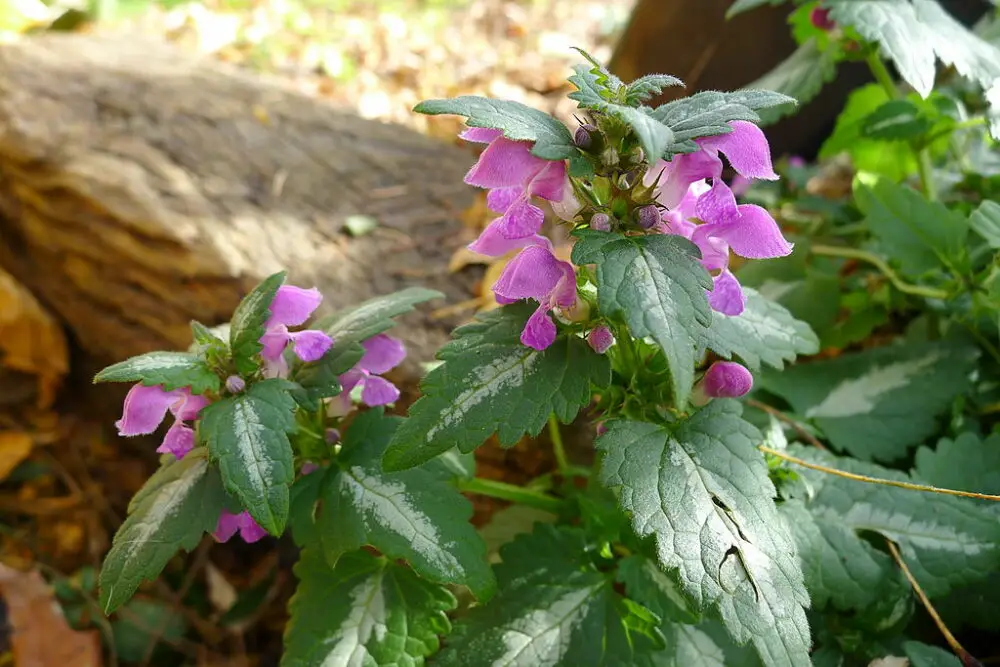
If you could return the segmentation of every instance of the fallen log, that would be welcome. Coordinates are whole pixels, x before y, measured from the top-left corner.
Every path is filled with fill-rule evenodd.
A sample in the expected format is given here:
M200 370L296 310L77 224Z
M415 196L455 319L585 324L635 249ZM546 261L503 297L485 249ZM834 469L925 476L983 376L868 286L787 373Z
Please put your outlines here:
M262 277L286 268L295 283L321 287L328 311L416 283L444 291L451 302L467 299L472 278L447 274L448 257L463 241L457 215L473 202L473 193L461 180L473 157L461 149L429 139L411 130L360 118L270 80L143 38L53 34L0 46L0 263L66 324L76 344L93 359L109 361L155 349L184 348L190 341L190 319L211 325L227 320L240 297ZM428 360L456 321L416 314L401 331L416 360ZM357 238L344 234L344 221L359 214L377 220L375 231Z

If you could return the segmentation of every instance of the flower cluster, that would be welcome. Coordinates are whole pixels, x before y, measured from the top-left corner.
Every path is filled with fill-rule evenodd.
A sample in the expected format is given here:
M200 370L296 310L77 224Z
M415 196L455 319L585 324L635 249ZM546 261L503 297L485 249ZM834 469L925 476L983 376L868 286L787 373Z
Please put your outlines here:
M327 412L330 417L342 416L348 413L352 406L352 393L359 388L361 402L370 407L387 405L395 402L400 396L399 388L380 376L397 366L405 359L406 351L402 341L385 334L379 334L362 342L364 355L353 368L339 378L343 390L339 395L329 400ZM327 433L329 442L331 436Z

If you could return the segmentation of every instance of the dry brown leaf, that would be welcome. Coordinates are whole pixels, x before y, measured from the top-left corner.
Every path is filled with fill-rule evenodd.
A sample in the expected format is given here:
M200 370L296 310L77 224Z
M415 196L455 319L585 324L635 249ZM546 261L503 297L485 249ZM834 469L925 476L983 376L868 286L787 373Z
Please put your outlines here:
M67 623L49 587L37 571L22 572L0 564L0 588L8 611L15 664L20 667L100 667L102 663L99 635L97 631L75 631Z
M60 382L68 370L68 349L64 334L58 323L38 302L33 295L4 270L0 268L0 365L12 370L37 375L39 385L38 400L39 407L47 407L51 405Z
M5 480L15 468L29 456L34 444L32 437L23 432L13 431L0 431L0 481Z

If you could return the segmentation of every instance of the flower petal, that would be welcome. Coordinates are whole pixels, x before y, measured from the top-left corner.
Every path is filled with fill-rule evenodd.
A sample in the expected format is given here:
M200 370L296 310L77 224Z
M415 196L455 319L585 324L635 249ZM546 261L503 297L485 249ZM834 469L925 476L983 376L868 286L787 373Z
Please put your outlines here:
M323 298L320 292L315 288L305 289L289 285L282 285L278 289L270 307L271 315L266 324L267 329L279 324L287 326L298 326L303 324L321 303Z
M163 421L170 406L180 398L182 390L165 391L159 385L147 387L137 383L129 391L124 401L122 418L115 423L120 436L131 436L153 433Z
M198 395L191 395L189 391L185 389L181 396L182 400L174 403L171 407L171 411L177 420L182 421L189 421L195 419L201 410L209 404L210 400L204 396Z
M713 233L726 241L737 255L750 259L765 259L786 256L792 252L794 246L785 239L777 223L765 209L755 205L740 205L738 221L729 224Z
M284 324L276 324L266 329L264 335L258 340L263 346L261 354L264 359L269 360L276 360L280 358L290 338L287 328Z
M490 190L487 194L487 205L490 210L503 214L512 204L524 194L524 188L520 186L506 188L497 188Z
M498 218L489 224L480 235L478 239L467 247L472 251L489 257L500 257L514 250L533 245L552 248L552 244L547 238L537 234L513 239L503 236L500 229L501 218Z
M365 379L361 398L363 403L371 407L375 407L392 403L396 401L400 396L400 392L397 387L390 382L381 377L372 374Z
M719 178L713 180L711 188L697 199L695 210L696 217L706 223L716 225L726 224L738 220L739 212L736 200L730 188Z
M254 519L250 516L248 512L244 511L237 517L240 525L239 531L242 539L247 543L255 543L269 534L258 525Z
M563 195L561 199L552 201L551 207L556 216L565 221L572 222L583 208L583 204L575 197L572 187L567 179L564 179L563 190Z
M713 289L707 293L709 305L715 311L728 316L737 316L743 312L746 302L746 297L736 277L729 270L725 270L713 278Z
M522 332L520 339L523 344L537 350L543 350L550 346L555 340L557 333L556 325L548 314L548 308L542 304L532 315L527 322Z
M181 459L195 447L195 434L194 430L186 426L181 422L177 420L168 430L161 445L155 450L159 453L168 453L173 455L177 460Z
M733 169L743 177L770 180L777 180L778 176L773 169L768 141L762 130L754 124L746 121L731 121L732 132L700 139L696 142L707 150L721 151L727 158Z
M525 248L507 264L493 288L494 293L499 297L511 300L531 298L541 302L546 300L566 274L562 262L555 257L549 249L537 246L530 246Z
M521 141L512 141L500 136L492 142L480 155L479 159L466 175L464 181L470 185L486 188L502 188L525 185L549 163L530 154L531 143Z
M288 334L294 345L293 351L303 362L311 362L319 360L329 350L333 343L333 339L323 331L315 330L304 330Z
M517 239L534 236L538 233L544 222L544 212L538 207L532 204L527 198L523 197L513 201L499 220L498 229L501 235L509 239Z
M400 340L385 334L379 334L364 341L362 345L365 350L365 354L357 364L359 368L374 374L380 374L384 373L400 364L406 356L406 348Z
M696 244L701 252L701 265L709 271L724 269L729 266L729 247L725 240L714 235L716 225L703 224L696 227L690 241Z
M551 202L557 202L563 199L565 189L568 185L565 163L561 161L548 161L543 169L536 174L528 184L526 189L530 196L536 196Z
M240 521L238 515L235 515L224 509L223 509L218 521L216 529L212 533L214 538L220 542L227 542L240 528Z
M477 143L490 143L503 135L502 131L498 129L473 127L468 127L459 134L459 137L464 140Z
M701 150L693 153L676 155L670 162L659 161L655 167L649 171L644 179L644 184L651 185L659 177L656 199L660 204L670 209L677 207L683 200L691 185L707 178L717 178L721 176L723 165L718 156L708 151Z

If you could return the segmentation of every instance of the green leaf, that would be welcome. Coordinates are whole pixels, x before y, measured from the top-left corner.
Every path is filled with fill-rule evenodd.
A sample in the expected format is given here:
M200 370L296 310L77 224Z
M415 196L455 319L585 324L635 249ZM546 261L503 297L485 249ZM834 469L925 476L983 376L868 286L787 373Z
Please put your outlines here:
M758 370L763 362L780 370L786 362L793 362L797 355L810 355L819 352L819 341L808 324L796 319L782 306L761 296L755 289L743 287L747 301L745 310L738 316L731 316L715 313L707 333L706 346L727 360L738 355L751 370Z
M965 218L936 201L929 201L913 189L873 175L861 174L854 180L854 194L857 205L865 215L869 228L878 239L884 252L898 263L904 272L911 275L919 275L945 266L957 271L968 264L966 246L969 224Z
M259 525L272 535L282 535L289 512L289 486L294 479L293 454L287 434L297 430L294 414L295 403L289 392L287 380L270 379L255 383L242 394L224 399L205 407L200 414L200 433L207 445L212 459L218 462L225 488L235 496Z
M265 279L246 296L237 307L232 318L230 333L230 346L236 368L241 375L250 376L256 373L260 366L260 353L263 348L259 341L265 330L265 324L270 316L270 308L278 289L284 283L286 272L279 272Z
M321 319L314 324L314 328L322 329L335 340L333 350L347 343L359 343L392 328L396 324L394 318L412 311L416 305L427 301L445 297L441 292L419 287L411 287L391 294L375 297L352 307Z
M225 495L216 470L210 467L202 451L194 450L181 460L169 462L156 471L130 502L126 519L114 537L111 548L104 561L100 576L100 605L107 615L112 613L133 595L142 581L155 579L179 549L190 551L199 543L203 534L215 529L225 501Z
M613 421L595 445L604 454L600 474L602 483L618 491L622 509L631 516L633 527L640 538L653 536L659 562L679 581L680 587L697 609L716 609L730 633L741 644L752 642L766 666L788 666L809 665L810 635L804 609L810 603L795 554L794 543L771 498L775 495L763 457L755 448L763 436L741 417L738 402L717 399L688 419L670 426L630 421Z
M379 461L402 419L383 416L380 410L370 410L356 417L344 437L343 446L335 467L327 474L317 515L317 526L324 554L331 565L336 566L342 555L369 544L388 557L406 559L418 574L437 583L457 583L465 585L480 599L491 597L495 587L493 576L485 558L485 544L468 521L472 514L472 505L459 492L433 472L420 468L394 473L383 473Z
M903 643L903 649L910 661L911 667L962 667L962 662L952 653L941 648L927 645L919 642L909 641Z
M522 535L500 549L504 565L497 567L502 589L489 605L475 608L458 622L445 648L434 662L441 667L476 667L494 665L513 667L623 667L641 664L640 658L662 645L662 637L650 626L659 622L655 615L615 593L613 578L597 570L587 559L587 546L581 530L538 524L533 533Z
M221 388L221 380L208 366L202 358L189 353L160 351L139 355L105 368L95 376L94 382L140 382L146 386L162 385L165 390L169 391L188 386L193 394L203 394L209 392L218 392Z
M933 120L925 115L920 107L910 99L895 99L885 103L873 112L864 120L861 130L862 136L873 139L888 140L910 140L920 137L930 130L933 125Z
M926 482L939 487L988 494L1000 495L1000 434L993 434L983 440L973 433L963 433L953 440L946 438L940 440L935 449L921 447L916 453L914 465L915 475ZM982 501L984 507L1000 513L1000 502Z
M888 461L898 459L937 430L937 417L948 408L954 398L969 389L978 353L974 348L944 343L928 343L889 346L788 368L782 373L764 373L758 384L788 401L795 411L818 426L836 449L846 451L860 459Z
M626 103L631 106L636 106L643 102L645 102L662 93L663 90L669 87L683 87L683 81L673 76L662 74L651 74L643 76L628 84L626 90Z
M136 598L132 600L121 609L121 613L112 623L115 648L118 659L132 663L141 663L151 645L155 646L161 642L168 643L182 640L188 629L187 623L181 611L170 604L153 599Z
M675 400L678 406L685 405L691 390L695 360L695 345L702 341L712 320L712 314L705 292L712 287L711 278L698 261L699 255L694 245L681 237L670 235L627 237L603 246L597 268L598 299L602 314L610 317L623 316L632 334L638 338L652 337L662 349L669 363Z
M978 582L997 569L1000 558L1000 525L994 513L970 500L872 483L865 483L795 466L795 470L806 482L802 502L817 524L827 528L827 534L838 533L840 541L835 545L842 558L855 558L864 551L868 560L879 560L870 546L849 545L850 540L864 540L867 534L874 533L895 541L904 560L927 594L933 599L959 586ZM873 464L833 455L811 448L792 445L789 453L809 461L851 473L900 481L913 481L908 475ZM853 585L851 592L828 591L825 595L837 603L837 595L843 595L841 602L860 602L862 595ZM854 562L852 573L858 573L864 567ZM830 584L834 587L845 582L837 578ZM866 575L864 584L875 579Z
M601 249L612 241L624 239L625 235L614 232L604 232L585 228L573 231L572 235L576 239L573 245L571 259L573 264L580 266L597 262L601 256Z
M625 588L626 595L642 604L655 613L668 625L675 623L688 624L698 624L702 619L701 614L693 608L680 589L679 585L664 572L655 561L642 555L631 555L619 561L617 579Z
M801 45L787 58L762 77L747 86L748 88L770 90L785 94L802 105L810 101L821 91L823 86L833 80L836 75L837 51L832 48L821 50L816 39L812 38ZM794 113L798 107L794 103L778 105L760 112L761 124L766 125L773 123L785 116Z
M994 84L986 89L985 98L989 106L987 117L991 137L996 141L1000 141L1000 80L997 80Z
M455 338L439 351L438 356L444 363L431 370L421 384L422 397L411 406L408 418L396 433L387 451L384 463L386 470L398 470L418 465L455 446L464 452L472 451L495 432L502 446L512 446L525 434L538 435L553 411L563 423L569 423L591 399L593 386L606 387L610 381L610 365L606 356L594 353L582 338L563 334L545 351L537 351L520 343L521 330L534 309L534 305L516 304L478 316L476 321L454 331Z
M1000 203L990 200L984 200L972 214L969 220L969 224L974 231L987 241L988 245L995 250L1000 250Z
M454 609L457 603L453 595L445 588L422 580L409 569L363 551L345 554L332 569L316 549L305 549L293 570L300 583L290 603L290 619L285 634L285 650L281 662L281 667L320 667L324 665L353 665L368 667L423 667L426 658L437 652L440 643L439 636L449 633L451 625L446 612Z
M734 120L740 120L759 123L761 118L755 111L797 103L794 99L780 93L769 91L746 89L730 92L705 91L669 102L650 112L650 116L669 127L674 133L674 143L669 150L673 152L690 152L698 149L696 145L683 143L699 137L723 134L733 131L728 123Z
M414 108L414 112L432 115L446 114L464 116L468 126L498 129L510 140L535 142L531 152L537 157L548 160L563 160L578 153L569 130L558 120L548 114L518 102L483 98L474 96L461 96L456 98L423 101Z

